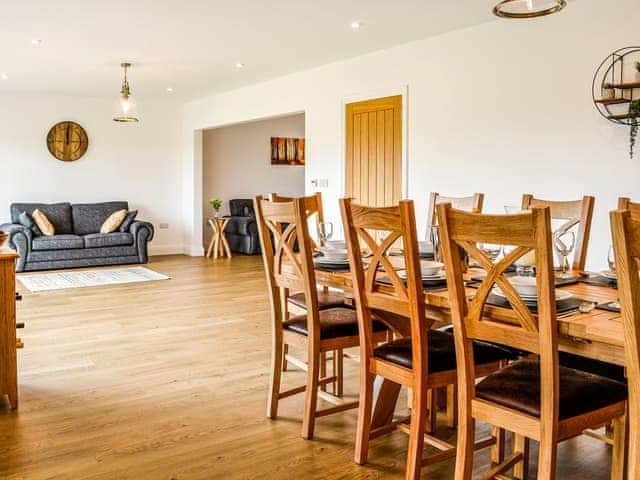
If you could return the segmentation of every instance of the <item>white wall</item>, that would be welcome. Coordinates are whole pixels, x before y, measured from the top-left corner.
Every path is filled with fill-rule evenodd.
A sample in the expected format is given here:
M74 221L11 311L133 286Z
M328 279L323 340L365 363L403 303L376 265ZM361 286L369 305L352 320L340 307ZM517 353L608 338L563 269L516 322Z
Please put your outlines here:
M15 201L54 202L58 201L85 202L116 200L128 200L131 208L139 210L139 218L153 222L156 228L156 235L150 246L151 254L178 253L183 252L181 206L181 180L182 166L180 160L182 110L176 105L145 102L140 106L141 123L122 125L111 120L115 104L114 100L46 95L6 94L0 96L0 163L2 170L0 177L0 218L2 222L9 220L9 204ZM46 136L51 126L62 120L73 120L84 126L89 138L89 150L80 160L73 162L61 162L49 154L46 143ZM159 223L169 223L169 229L159 229Z
M183 192L186 243L200 245L201 194L196 179L201 176L200 161L194 154L194 130L296 111L306 111L307 149L307 191L311 191L310 178L329 178L329 186L324 190L327 217L339 220L338 198L343 194L343 102L357 95L382 95L407 88L407 118L408 196L416 201L420 231L426 222L427 193L433 190L452 195L484 190L488 211L501 211L503 205L518 203L521 193L530 192L543 198L572 199L587 193L597 195L596 213L589 259L591 265L603 266L610 241L607 214L620 194L640 198L640 158L628 159L627 129L605 121L593 108L590 87L594 71L604 57L615 49L637 43L637 20L640 10L637 0L617 0L614 7L597 0L572 1L563 13L531 21L496 21L288 76L186 104L184 117Z
M228 200L236 198L252 198L259 194L267 195L273 191L288 196L300 196L305 194L305 181L304 166L295 166L271 165L271 136L305 138L305 122L304 113L290 116L262 120L203 131L203 193L204 225L213 212L209 204L209 199L216 197L224 201L221 213L228 213ZM210 229L205 227L204 234L206 246L211 236Z

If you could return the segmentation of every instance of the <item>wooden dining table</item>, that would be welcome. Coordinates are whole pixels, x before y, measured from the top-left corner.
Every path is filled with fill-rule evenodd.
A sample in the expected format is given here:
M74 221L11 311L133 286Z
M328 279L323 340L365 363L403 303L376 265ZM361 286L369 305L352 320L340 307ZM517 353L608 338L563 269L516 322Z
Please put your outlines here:
M573 353L589 358L607 362L621 366L625 366L624 337L622 321L620 313L595 308L587 313L574 312L558 315L558 348L562 351ZM383 380L378 386L372 428L384 427L393 421L394 412L401 386L388 380ZM439 289L425 289L425 307L428 319L438 326L450 323L449 296L446 287ZM615 288L578 282L569 285L557 287L573 294L577 298L600 305L604 303L617 300L619 294ZM320 268L315 268L316 281L323 286L343 290L348 299L352 290L352 279L350 271L330 271ZM489 318L506 322L515 321L514 312L509 308L486 305L484 313ZM410 330L409 321L405 319L395 319L391 327L401 335L408 335ZM484 270L469 268L465 280L469 280L483 274ZM402 269L402 257L397 257L392 260L394 268ZM568 272L582 279L587 276L587 272ZM475 288L467 287L467 294L470 299L475 295ZM640 424L640 420L630 419L631 426ZM629 448L640 448L631 444Z

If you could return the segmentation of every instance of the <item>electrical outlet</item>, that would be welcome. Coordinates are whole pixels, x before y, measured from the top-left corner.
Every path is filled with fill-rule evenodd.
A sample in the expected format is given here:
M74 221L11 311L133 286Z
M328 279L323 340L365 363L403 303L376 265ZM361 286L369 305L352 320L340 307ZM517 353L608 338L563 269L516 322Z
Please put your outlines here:
M327 188L328 186L328 179L324 178L325 179L319 179L318 182L320 188Z
M169 224L167 223L160 223L159 226L160 229L167 229L169 228Z
M310 183L313 188L318 188L318 179L316 178L312 179L311 179Z

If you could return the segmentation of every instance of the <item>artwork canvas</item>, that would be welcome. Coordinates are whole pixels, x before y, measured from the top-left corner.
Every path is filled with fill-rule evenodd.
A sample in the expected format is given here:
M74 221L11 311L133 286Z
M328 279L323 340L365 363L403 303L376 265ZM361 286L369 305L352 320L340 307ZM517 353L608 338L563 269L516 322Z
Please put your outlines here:
M303 166L305 163L305 138L279 137L271 137L271 165Z

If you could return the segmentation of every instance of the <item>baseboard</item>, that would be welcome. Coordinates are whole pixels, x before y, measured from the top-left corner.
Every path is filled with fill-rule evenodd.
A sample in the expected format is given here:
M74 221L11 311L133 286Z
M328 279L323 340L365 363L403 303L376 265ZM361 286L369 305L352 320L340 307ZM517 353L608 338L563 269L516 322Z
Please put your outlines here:
M149 255L156 256L182 254L184 253L184 249L182 245L161 245L155 246L151 243L148 247Z
M186 246L182 249L181 253L182 253L189 256L200 257L205 255L205 251L203 246L201 245L193 245L191 246Z

